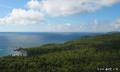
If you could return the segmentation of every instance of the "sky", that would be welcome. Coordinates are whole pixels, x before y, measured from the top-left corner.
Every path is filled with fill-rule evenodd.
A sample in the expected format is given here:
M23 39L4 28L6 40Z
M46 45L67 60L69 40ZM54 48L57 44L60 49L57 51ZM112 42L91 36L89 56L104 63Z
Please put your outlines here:
M120 31L120 0L0 0L0 32L107 32L116 31Z

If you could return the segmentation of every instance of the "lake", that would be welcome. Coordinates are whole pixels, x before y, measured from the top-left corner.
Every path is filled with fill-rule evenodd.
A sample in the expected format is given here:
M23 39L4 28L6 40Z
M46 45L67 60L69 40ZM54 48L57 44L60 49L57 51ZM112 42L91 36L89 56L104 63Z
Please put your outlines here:
M39 46L44 44L51 43L62 43L66 41L77 39L81 37L82 36L89 35L93 35L97 33L89 33L85 32L81 33L75 32L60 32L56 33L58 32L53 33L47 32L0 32L0 56L4 56L16 53L13 51L17 48L23 47L24 48Z

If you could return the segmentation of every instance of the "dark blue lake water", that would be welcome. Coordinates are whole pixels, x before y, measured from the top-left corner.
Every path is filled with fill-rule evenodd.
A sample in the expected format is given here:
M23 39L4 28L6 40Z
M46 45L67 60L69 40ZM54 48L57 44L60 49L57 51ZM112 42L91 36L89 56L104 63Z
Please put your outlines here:
M48 32L44 33L45 32L41 33L43 32L39 33L27 32L22 33L20 32L0 32L0 56L5 56L10 54L14 54L14 49L21 47L30 47L39 46L43 44L50 43L60 43L71 40L80 38L81 36L88 35L92 35L96 33L66 33L68 32L64 33L65 32L61 33L46 33Z

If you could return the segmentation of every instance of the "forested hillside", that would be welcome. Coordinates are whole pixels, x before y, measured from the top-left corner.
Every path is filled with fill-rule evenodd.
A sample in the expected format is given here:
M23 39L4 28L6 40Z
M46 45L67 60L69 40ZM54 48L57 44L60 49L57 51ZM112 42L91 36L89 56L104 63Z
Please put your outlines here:
M17 51L21 51L22 50L26 51L27 55L28 56L9 56L1 57L0 60L0 72L111 72L120 72L120 33L118 32L116 33L109 33L100 35L92 36L84 36L79 39L66 42L62 44L49 44L43 45L39 47L29 48L23 48L17 49Z

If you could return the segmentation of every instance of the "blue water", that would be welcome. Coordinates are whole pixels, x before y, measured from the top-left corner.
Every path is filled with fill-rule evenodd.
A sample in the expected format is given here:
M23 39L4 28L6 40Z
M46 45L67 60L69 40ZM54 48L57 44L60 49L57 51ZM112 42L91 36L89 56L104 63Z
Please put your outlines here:
M67 33L68 32L64 33L66 32L61 33L63 32L59 33L49 33L45 32L47 33L41 32L42 33L37 32L39 33L35 32L37 33L31 32L22 32L24 33L20 32L0 32L0 56L5 56L10 54L14 54L14 50L17 48L22 47L26 47L24 48L29 47L40 46L40 45L48 43L63 43L63 42L71 40L80 38L81 36L88 35L92 35L95 33L69 33L71 32Z

